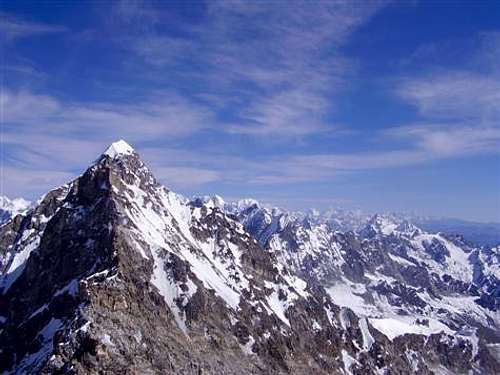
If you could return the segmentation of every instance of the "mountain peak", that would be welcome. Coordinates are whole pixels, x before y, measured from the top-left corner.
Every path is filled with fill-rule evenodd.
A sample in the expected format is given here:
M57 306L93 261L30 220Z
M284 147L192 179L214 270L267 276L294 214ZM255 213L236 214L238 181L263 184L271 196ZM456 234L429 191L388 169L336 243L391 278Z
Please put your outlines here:
M126 141L122 140L118 140L110 145L107 149L103 154L108 156L112 158L114 158L120 155L128 155L134 153L135 151Z
M32 203L22 198L9 199L8 197L4 196L0 196L0 224L5 221L29 209Z

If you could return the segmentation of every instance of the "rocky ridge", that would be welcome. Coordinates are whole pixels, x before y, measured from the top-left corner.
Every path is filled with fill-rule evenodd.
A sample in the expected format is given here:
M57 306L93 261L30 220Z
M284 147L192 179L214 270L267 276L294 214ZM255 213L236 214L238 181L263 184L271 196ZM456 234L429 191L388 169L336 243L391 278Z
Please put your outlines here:
M377 247L384 238L376 235L366 243L354 234L331 233L323 224L305 223L299 229L296 220L277 210L262 222L248 212L231 211L220 199L186 199L161 186L133 149L123 141L115 143L77 179L47 194L29 210L12 218L0 227L0 373L85 374L103 373L148 374L164 373L187 374L223 373L230 374L396 374L467 373L494 373L495 362L473 336L445 330L423 334L389 335L373 319L339 303L330 289L333 279L365 285L369 275L382 274L377 265L369 268L367 258L391 257ZM477 279L485 283L477 288L480 294L496 283L493 261L488 261L488 268L476 269ZM453 292L463 293L470 280L463 274L451 287ZM476 254L480 260L497 259L494 252ZM451 283L432 281L431 287L447 289ZM431 251L437 253L436 264L441 250L438 246Z

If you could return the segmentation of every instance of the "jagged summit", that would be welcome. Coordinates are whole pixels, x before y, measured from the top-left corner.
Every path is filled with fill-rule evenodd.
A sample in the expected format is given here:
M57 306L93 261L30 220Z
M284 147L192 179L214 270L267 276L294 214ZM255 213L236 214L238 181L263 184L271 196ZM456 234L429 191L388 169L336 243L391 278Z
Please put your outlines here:
M114 158L120 155L128 155L134 153L135 151L127 142L121 139L111 144L106 150L103 154L108 156L112 158Z

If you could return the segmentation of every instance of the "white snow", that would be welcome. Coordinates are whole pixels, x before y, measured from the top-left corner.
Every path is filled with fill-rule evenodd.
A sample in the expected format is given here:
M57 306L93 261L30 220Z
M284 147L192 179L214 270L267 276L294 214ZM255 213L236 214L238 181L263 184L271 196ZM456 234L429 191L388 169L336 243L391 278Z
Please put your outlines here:
M45 224L58 212L59 208L57 208L53 215L49 217L45 217L44 215L33 215L31 218L31 222L35 228L42 228L37 230L33 229L27 229L23 231L21 236L12 246L6 257L1 261L8 265L4 273L0 275L0 288L3 287L5 293L22 273L29 258L32 252L38 248L45 229ZM68 191L69 191L69 187L65 185L65 189L61 195L56 199L59 201L65 198Z
M115 347L115 344L113 343L109 334L106 333L101 336L101 340L106 346L111 347Z
M321 325L315 320L313 318L313 322L312 326L313 330L317 331L321 331L322 329Z
M415 266L415 264L406 259L396 255L389 253L388 252L389 257L394 261L403 265L410 266Z
M337 327L337 324L334 318L334 313L332 312L330 308L327 308L325 305L324 310L330 323L333 327Z
M267 297L267 303L272 312L282 321L287 325L290 326L290 322L289 321L287 317L286 319L285 313L288 307L288 305L286 301L281 301L278 297L278 292L275 287L274 289L273 287L273 291L270 296Z
M351 323L349 318L347 315L347 309L342 307L339 313L339 320L343 329L348 329L351 325Z
M252 348L255 342L254 338L251 336L248 337L249 341L244 345L241 345L240 343L240 347L243 352L248 355L255 355L255 353L253 353Z
M367 315L377 310L373 305L367 304L361 295L367 290L363 284L358 284L350 282L346 278L332 286L327 288L326 290L336 305L348 307L358 314Z
M182 296L182 292L178 285L172 281L165 271L163 261L159 256L157 252L159 250L154 250L153 252L154 265L154 269L151 281L158 289L171 311L178 326L185 335L187 335L187 328L185 322L184 312L179 308L176 302L178 298ZM194 292L196 291L195 285Z
M126 155L131 154L135 151L134 150L128 143L123 140L119 140L119 141L112 143L108 148L103 154L109 156L110 158L114 158L120 155Z
M13 217L19 214L23 213L30 208L31 202L26 200L22 198L9 199L8 197L4 196L0 196L0 210L7 211Z
M249 279L242 270L241 260L242 250L226 236L218 239L212 235L203 240L196 239L191 232L191 226L199 227L202 213L197 207L192 210L186 199L163 188L154 187L154 193L146 192L136 183L126 184L126 188L116 194L123 194L132 205L124 206L120 208L134 225L135 246L142 252L141 244L148 244L152 249L155 265L155 270L152 281L164 297L166 302L172 309L179 327L185 331L183 315L174 302L180 293L179 288L165 272L164 265L167 254L174 254L189 264L191 270L207 289L212 289L216 295L222 298L228 306L234 310L238 309L242 291L249 288ZM264 306L269 312L277 315L285 324L291 325L285 315L286 309L300 296L307 298L309 294L306 290L307 285L304 281L281 270L282 277L286 280L284 285L270 284L266 286L271 289ZM212 214L214 209L222 204L222 199L216 198L206 198L208 214ZM286 301L279 301L278 290L282 286L288 297ZM242 229L240 223L234 223L234 230ZM200 227L204 231L211 232L213 228ZM217 216L223 217L220 212Z
M377 214L372 217L370 221L369 225L376 233L380 233L384 235L389 235L393 233L397 229L398 225L393 218L386 215Z
M86 321L81 327L77 329L77 333L79 331L84 332L88 332L88 330L90 327L91 323L90 321Z
M483 272L485 276L494 276L498 279L500 279L500 245L495 247L491 248L491 252L492 253L488 254L484 251L480 251L479 255L479 259L481 260L483 268Z
M359 316L363 318L360 321L360 327L363 333L364 343L368 344L370 341L368 327L364 325L363 319L367 318L371 325L376 329L383 333L391 340L396 337L407 333L411 333L427 335L438 332L453 333L451 329L432 315L425 315L417 314L409 316L399 315L395 309L388 302L386 297L377 294L373 294L374 303L366 302L360 294L366 292L366 287L362 284L349 283L347 279L342 279L344 280L327 289L333 301L340 306L352 309ZM349 323L345 317L345 313L342 309L339 318L343 327L347 328ZM428 319L429 327L416 323L416 319ZM427 294L418 294L421 298L427 301L431 304L434 302ZM476 306L478 305L468 300L466 306L472 304ZM448 297L443 299L444 304ZM483 311L478 306L477 310ZM383 276L378 273L377 276Z
M41 234L32 236L26 243L21 243L19 246L21 250L16 252L12 260L1 281L0 286L5 287L4 292L7 291L14 282L22 273L25 267L27 261L30 256L31 252L37 248L40 244ZM23 238L28 236L32 234L33 230L23 232Z
M282 285L267 281L265 282L266 288L271 289L271 294L266 297L267 305L263 305L269 313L272 312L283 322L290 327L290 323L285 313L289 307L293 305L294 301L301 297L308 299L309 294L306 290L307 284L305 281L295 276L285 274L282 265L277 266L286 282L286 284ZM283 293L287 297L281 301L279 298L279 292L281 288ZM286 288L287 284L289 288Z
M415 318L410 318L410 320L397 319L393 318L370 318L369 320L371 325L384 334L391 340L398 336L406 334L418 334L429 335L433 333L443 332L452 334L453 332L445 325L434 319L429 319L429 327L416 323L415 321L411 322Z
M360 318L358 323L362 333L363 341L363 349L369 351L375 341L369 330L367 319L363 317L364 318Z
M203 203L205 207L212 209L214 208L218 208L222 210L224 210L226 206L226 204L224 200L221 196L217 195L212 195L214 196L207 196L199 197Z
M207 289L211 289L226 302L229 307L235 310L238 308L241 291L248 287L248 280L241 269L240 258L242 254L240 249L228 239L217 241L215 237L208 237L205 241L194 238L190 228L196 217L191 216L191 208L186 199L163 188L155 186L153 194L142 190L138 181L133 184L126 184L126 188L115 194L124 194L130 205L119 207L124 215L129 218L133 225L132 233L134 238L133 245L146 258L145 248L150 248L154 259L155 266L152 282L158 289L173 312L179 327L186 332L183 315L174 301L179 297L188 298L197 290L193 282L190 288L191 294L187 295L181 291L170 275L165 272L164 265L170 253L174 254L189 265L191 270ZM195 214L200 216L200 211Z
M493 313L481 307L474 301L478 297L468 297L444 293L440 298L430 297L427 293L409 285L405 286L413 291L428 304L423 307L413 306L411 301L399 298L396 293L385 296L375 290L376 286L383 283L393 286L401 282L401 276L387 276L387 269L383 265L364 275L369 283L354 283L345 278L326 289L335 304L350 308L361 318L359 323L363 336L363 347L366 351L373 343L372 329L380 330L390 338L409 333L428 335L434 333L443 332L466 338L474 345L475 335L461 331L457 324L472 319L480 322L486 326L500 327L500 314ZM311 211L309 215L292 214L304 222L299 221L286 211L260 206L256 201L248 200L226 205L228 211L238 215L246 227L255 232L259 241L263 245L278 258L280 263L289 265L291 269L300 269L306 256L321 260L320 265L312 271L321 279L322 271L321 262L340 271L346 254L342 249L342 240L333 239L331 228L323 228L323 216L317 212ZM388 257L402 266L425 266L430 274L435 273L442 277L447 274L456 279L468 283L472 281L473 270L472 259L468 250L448 239L445 235L426 233L397 215L387 214L368 217L356 221L357 230L368 224L367 229L374 230L382 239L385 235L392 240L401 240L407 250L405 255L387 252ZM479 253L483 276L500 275L500 263L497 259L500 248L492 249L493 254ZM288 301L279 301L273 288L266 307L274 312L282 321L287 322L285 313ZM290 244L288 231L283 235L282 230L291 221L297 224L293 229L294 244ZM431 250L443 250L449 253L442 261L435 257ZM340 314L340 321L343 326L350 325L344 310ZM371 322L374 328L368 329L368 322ZM406 310L409 315L403 315L401 310ZM332 215L330 222L336 219ZM444 310L450 313L440 313Z
M358 363L358 361L356 359L349 355L349 353L344 349L342 349L342 360L344 364L344 368L347 374L352 374L351 368L353 365Z
M40 236L34 236L30 241L26 243L23 249L19 252L15 254L13 259L9 267L6 272L6 274L12 273L17 269L22 266L29 257L31 251L38 247L40 242ZM25 237L27 237L35 231L33 230L28 230L23 233L23 237L21 240L22 242Z
M455 278L467 282L472 282L472 266L469 261L469 254L465 253L462 249L458 247L443 237L439 234L434 234L424 233L415 237L411 242L415 249L407 253L412 257L421 260L432 270L440 275L448 274L453 276ZM444 263L437 263L427 252L425 246L431 244L433 241L442 245L447 249L450 254L446 259Z
M467 315L471 318L480 322L487 327L492 321L497 327L500 326L500 314L483 308L474 302L477 297L471 296L443 296L439 299L432 298L427 292L419 292L418 296L431 306L436 311L440 309L448 311L448 315L452 314L461 315Z
M384 221L381 226L381 232L386 235L388 235L394 232L394 231L397 227L397 225L393 223L385 221Z

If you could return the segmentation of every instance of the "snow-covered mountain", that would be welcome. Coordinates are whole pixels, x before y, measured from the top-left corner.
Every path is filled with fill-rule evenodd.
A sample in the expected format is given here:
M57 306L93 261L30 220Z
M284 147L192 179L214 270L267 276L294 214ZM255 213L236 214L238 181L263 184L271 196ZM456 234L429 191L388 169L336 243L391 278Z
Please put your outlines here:
M422 218L416 217L413 221L422 228L431 232L440 232L452 234L461 234L466 240L481 246L488 246L492 247L500 244L500 223L480 223L456 219L444 218Z
M9 199L8 197L4 196L0 196L0 224L21 213L25 211L30 207L31 204L32 203L22 198Z
M122 141L112 144L81 176L46 195L25 212L0 225L0 374L92 374L96 373L131 374L394 374L495 373L498 368L498 247L486 251L468 246L459 239L425 232L410 225L392 223L389 217L373 217L360 232L341 232L314 213L308 215L292 214L280 209L268 209L251 200L227 204L219 197L187 199L160 185L130 145Z
M304 215L263 207L257 201L246 201L226 204L226 210L236 217L252 235L258 239L262 246L306 280L322 285L336 304L349 308L391 339L410 333L429 335L438 332L446 332L456 337L467 337L474 345L473 353L479 358L485 356L490 361L492 356L499 360L498 351L500 347L500 248L473 247L458 236L451 236L439 233L428 233L400 217L392 215L375 215L366 220L353 231L341 232L331 218L312 213Z
M442 217L423 216L414 214L400 213L379 213L378 216L390 218L391 222L398 224L405 222L411 223L422 229L431 233L436 233L441 232L450 235L461 235L468 241L478 246L494 247L500 245L500 223L483 223L450 218ZM327 209L322 211L314 209L304 212L296 211L290 212L295 216L302 219L306 218L313 223L327 223L332 228L342 232L353 231L358 231L365 227L374 215L361 210L333 209ZM254 199L242 199L242 200L226 203L228 210L233 211L239 206L241 207L248 206L254 203L264 207L261 203ZM265 207L271 210L274 208L266 204Z

